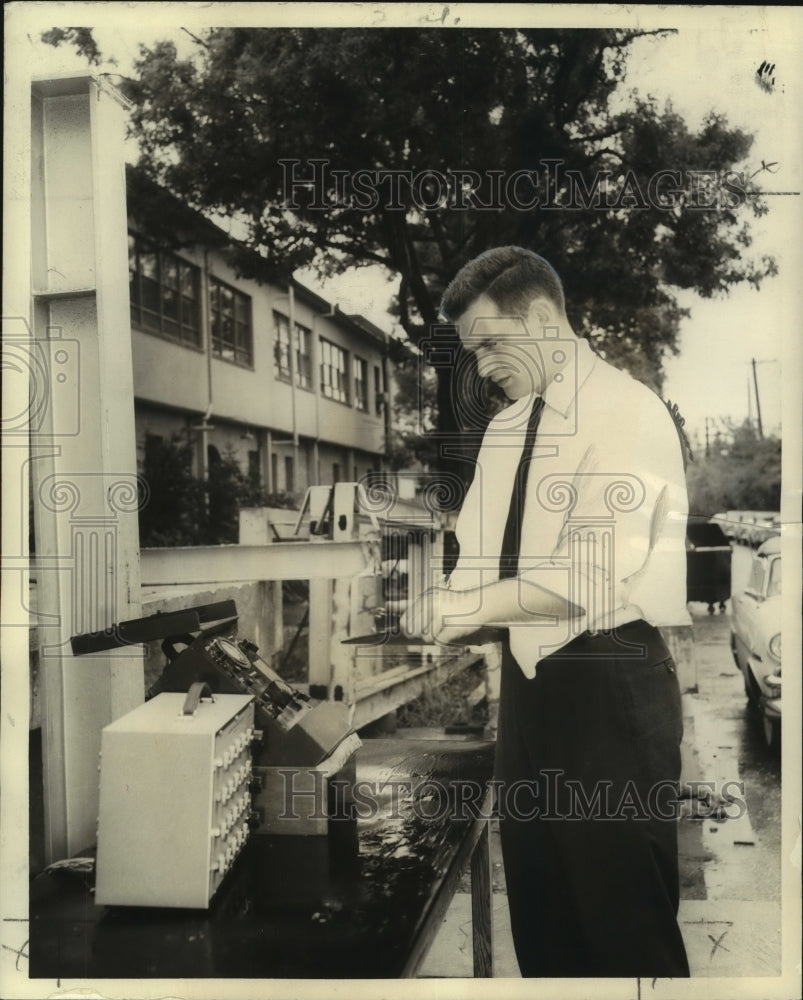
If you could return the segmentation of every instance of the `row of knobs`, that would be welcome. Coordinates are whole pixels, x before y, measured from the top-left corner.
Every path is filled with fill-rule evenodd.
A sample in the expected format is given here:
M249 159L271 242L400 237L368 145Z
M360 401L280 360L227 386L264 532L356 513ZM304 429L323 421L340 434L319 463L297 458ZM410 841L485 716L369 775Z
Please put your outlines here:
M245 811L250 807L250 796L248 792L244 792L233 804L231 808L227 810L221 822L219 827L213 827L211 833L213 837L225 837Z
M231 743L220 756L215 759L214 764L217 769L228 769L245 750L249 747L251 743L260 738L261 734L258 734L253 727L249 727L246 731L239 734L233 739Z
M237 769L223 786L219 790L215 796L215 801L221 804L226 804L236 792L238 788L250 778L252 771L252 761L248 757Z
M211 871L221 876L227 872L240 852L248 837L247 819L250 813L250 796L247 785L252 773L252 759L248 751L252 743L261 736L252 725L245 730L235 735L228 746L214 761L217 772L227 772L223 783L224 774L219 775L220 785L215 792L215 802L221 807L231 803L218 819L218 823L210 831L211 835L219 844L219 848L211 863Z
M248 835L244 825L238 828L228 839L225 845L212 862L211 866L212 872L223 874L230 868L246 840Z

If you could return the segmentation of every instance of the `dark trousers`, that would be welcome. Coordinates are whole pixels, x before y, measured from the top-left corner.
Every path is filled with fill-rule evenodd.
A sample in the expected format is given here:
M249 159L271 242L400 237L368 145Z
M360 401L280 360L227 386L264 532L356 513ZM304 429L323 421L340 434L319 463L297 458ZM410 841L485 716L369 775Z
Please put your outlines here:
M521 973L526 977L684 977L690 974L677 919L679 898L676 811L682 729L680 693L674 662L658 631L641 620L609 633L584 633L556 654L540 662L535 679L527 679L504 644L496 761L501 838L513 937Z

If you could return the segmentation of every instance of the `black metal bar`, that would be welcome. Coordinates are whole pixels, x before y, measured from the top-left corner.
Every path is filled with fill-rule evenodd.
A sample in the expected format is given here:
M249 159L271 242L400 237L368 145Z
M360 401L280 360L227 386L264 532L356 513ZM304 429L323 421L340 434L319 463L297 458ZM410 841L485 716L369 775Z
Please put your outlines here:
M72 636L70 640L73 655L83 655L166 638L172 635L198 631L202 623L225 618L237 618L236 604L232 599L173 612L159 612L153 615L114 624L109 629Z

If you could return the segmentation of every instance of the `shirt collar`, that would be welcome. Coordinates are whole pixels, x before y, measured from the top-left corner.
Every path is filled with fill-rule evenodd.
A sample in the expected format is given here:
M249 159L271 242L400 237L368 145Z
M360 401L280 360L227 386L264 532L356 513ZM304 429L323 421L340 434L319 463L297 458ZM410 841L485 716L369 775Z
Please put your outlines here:
M597 361L597 357L591 349L587 340L578 338L576 342L576 364L567 364L559 374L562 378L554 378L545 389L543 396L545 404L566 418L581 387L591 373Z

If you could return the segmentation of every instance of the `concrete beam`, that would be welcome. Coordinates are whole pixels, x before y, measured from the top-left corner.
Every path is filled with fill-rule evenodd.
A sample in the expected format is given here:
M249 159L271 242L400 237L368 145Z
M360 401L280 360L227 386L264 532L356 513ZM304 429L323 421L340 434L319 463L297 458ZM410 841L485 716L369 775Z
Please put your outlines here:
M40 405L30 411L30 461L37 554L38 641L42 684L46 854L48 861L70 855L94 841L98 796L97 763L102 727L144 701L142 653L128 650L125 659L112 656L72 657L68 637L140 616L137 509L139 501L136 467L124 170L124 122L119 95L102 80L79 75L32 84L30 148L31 315L31 395Z
M328 541L310 542L276 543L265 545L235 545L142 549L140 573L143 586L205 585L275 580L307 580L354 576L368 570L379 573L379 543L366 541L332 542Z

